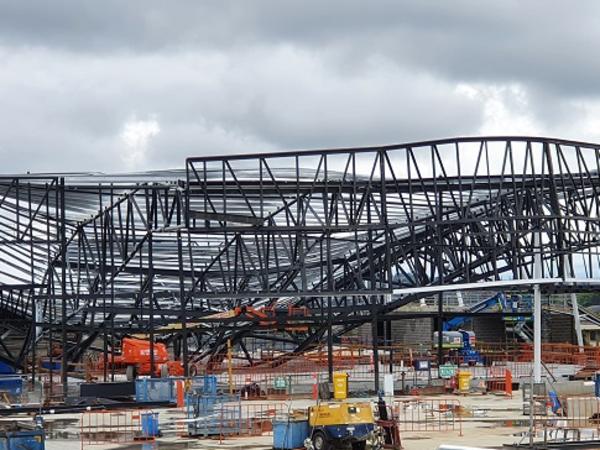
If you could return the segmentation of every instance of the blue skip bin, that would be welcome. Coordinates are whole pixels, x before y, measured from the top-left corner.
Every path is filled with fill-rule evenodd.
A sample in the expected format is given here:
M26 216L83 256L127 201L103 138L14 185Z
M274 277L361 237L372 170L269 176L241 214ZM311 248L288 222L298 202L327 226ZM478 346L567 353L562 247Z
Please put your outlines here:
M302 421L273 421L273 448L279 450L290 450L304 447L304 441L309 435L309 427L307 419Z
M8 393L11 397L19 397L22 393L23 381L21 377L17 376L0 376L0 391Z
M151 438L160 436L159 421L158 419L159 413L150 412L141 414L142 436L145 438Z
M0 450L45 450L45 436L43 430L34 430L32 431L9 432L0 434Z

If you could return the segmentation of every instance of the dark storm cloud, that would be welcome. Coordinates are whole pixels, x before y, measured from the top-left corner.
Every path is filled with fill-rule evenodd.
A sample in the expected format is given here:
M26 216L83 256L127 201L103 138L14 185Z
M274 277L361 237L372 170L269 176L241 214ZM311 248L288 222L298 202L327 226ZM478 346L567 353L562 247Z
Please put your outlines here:
M4 170L125 170L181 166L185 155L333 146L370 145L481 132L567 133L570 137L594 139L600 89L595 77L600 68L594 49L600 41L600 4L593 2L569 2L391 1L181 1L168 3L156 1L0 1L0 155L6 161Z

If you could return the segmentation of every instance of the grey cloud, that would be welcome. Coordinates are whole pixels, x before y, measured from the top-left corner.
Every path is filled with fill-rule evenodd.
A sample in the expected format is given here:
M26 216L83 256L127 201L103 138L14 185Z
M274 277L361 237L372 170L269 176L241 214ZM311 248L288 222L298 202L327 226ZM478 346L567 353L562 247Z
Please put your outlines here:
M15 158L11 164L20 169L51 170L67 169L96 170L124 170L118 156L128 149L119 137L127 120L157 118L161 132L150 141L143 167L182 166L185 156L205 154L266 151L274 149L384 144L406 139L416 139L475 131L480 119L480 103L467 101L453 90L453 86L429 76L375 65L359 76L347 76L330 70L311 54L284 49L274 52L231 53L227 58L213 52L195 52L171 55L113 56L98 64L92 56L73 58L69 55L34 49L11 56L6 72L0 74L0 96L6 100L0 108L0 119L12 129L0 134L0 154L18 154L22 147L43 151L48 158ZM12 77L10 74L44 74L28 78Z
M600 3L591 0L575 3L543 0L524 2L513 0L490 2L463 0L450 2L386 0L366 3L356 0L285 2L274 0L261 0L250 2L228 1L184 1L169 3L154 0L121 2L113 0L100 3L92 0L77 2L63 0L20 2L0 1L0 41L8 45L47 46L81 52L157 52L176 49L229 49L285 44L313 51L330 50L330 54L352 59L354 66L360 66L366 55L380 54L395 61L402 66L412 66L458 80L478 81L545 83L547 88L582 95L591 91L597 95L595 75L600 67L595 51L600 41Z
M142 2L90 1L17 2L0 0L0 155L6 160L4 170L123 170L123 155L128 149L121 136L127 121L156 119L161 131L150 139L138 169L182 166L185 156L297 148L370 145L477 133L485 120L486 96L470 97L456 90L459 84L494 86L519 85L527 93L527 105L516 104L509 94L502 96L509 116L519 113L553 133L581 131L576 125L589 119L589 104L600 99L596 76L600 67L593 48L600 39L600 4L588 0L573 4L554 1L403 1L360 2L351 0L327 1L185 1L170 3L148 0Z

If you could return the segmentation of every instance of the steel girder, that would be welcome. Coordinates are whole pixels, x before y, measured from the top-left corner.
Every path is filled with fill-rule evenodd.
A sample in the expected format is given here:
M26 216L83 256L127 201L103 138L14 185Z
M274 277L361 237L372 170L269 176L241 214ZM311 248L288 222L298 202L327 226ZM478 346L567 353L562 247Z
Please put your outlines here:
M187 159L183 170L121 175L77 174L7 176L0 181L0 308L6 312L0 322L0 356L22 366L26 355L35 359L33 340L62 343L64 362L78 360L93 343L106 351L125 333L161 334L177 343L186 362L222 353L227 339L241 344L247 336L285 341L297 349L310 348L331 326L337 336L425 295L421 288L497 282L528 283L533 276L533 258L539 252L543 261L542 276L546 289L594 290L598 288L599 177L599 145L527 136L450 139L373 148L355 148ZM253 317L222 315L238 306L305 306L312 312L305 335L265 329ZM22 348L13 350L5 341L12 335ZM533 245L538 234L540 246Z

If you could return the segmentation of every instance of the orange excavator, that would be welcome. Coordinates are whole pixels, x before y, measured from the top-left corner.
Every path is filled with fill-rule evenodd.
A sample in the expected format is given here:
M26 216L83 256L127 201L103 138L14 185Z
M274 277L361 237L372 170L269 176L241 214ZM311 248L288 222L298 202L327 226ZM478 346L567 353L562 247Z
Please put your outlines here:
M121 354L107 355L106 361L102 356L98 363L98 369L103 371L105 366L110 370L113 365L116 370L120 370L125 369L128 381L134 380L137 375L152 375L160 377L173 376L183 376L184 372L182 364L178 361L170 360L168 351L166 345L162 343L154 343L154 374L151 374L150 341L146 340L126 337L122 339L121 348Z

